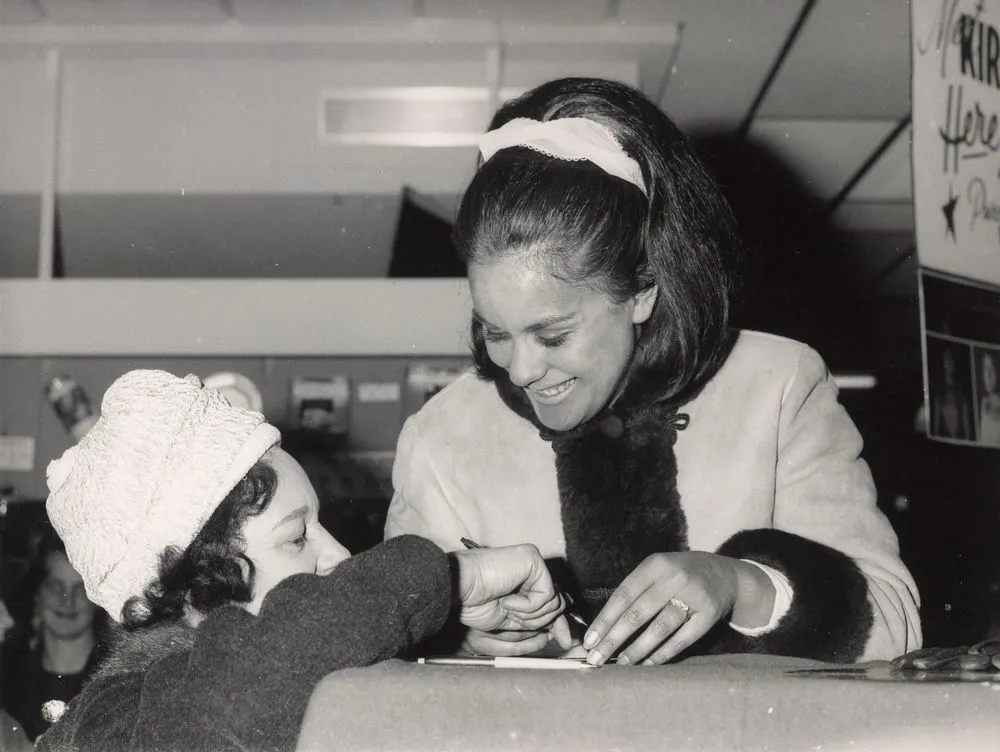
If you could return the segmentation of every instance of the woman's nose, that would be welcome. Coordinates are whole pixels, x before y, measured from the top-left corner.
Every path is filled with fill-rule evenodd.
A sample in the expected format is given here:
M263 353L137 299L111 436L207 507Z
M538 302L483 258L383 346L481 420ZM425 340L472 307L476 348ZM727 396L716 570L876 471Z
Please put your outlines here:
M337 565L351 556L350 551L323 528L318 537L319 554L317 560L317 574L328 575Z
M509 378L514 385L520 387L525 387L539 380L545 373L545 366L543 357L538 348L528 344L515 344L508 369Z

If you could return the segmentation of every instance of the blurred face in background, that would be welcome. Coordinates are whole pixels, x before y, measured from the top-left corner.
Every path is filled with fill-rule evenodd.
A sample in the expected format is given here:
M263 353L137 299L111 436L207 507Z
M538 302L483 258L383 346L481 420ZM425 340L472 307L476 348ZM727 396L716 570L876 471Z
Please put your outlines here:
M988 354L984 354L982 362L982 375L985 394L991 394L997 393L997 370L992 356Z
M68 561L64 552L52 551L46 557L47 576L40 585L37 604L41 623L41 630L46 639L69 640L83 635L92 630L97 608L87 597L81 577Z
M953 386L955 382L955 364L954 357L950 349L945 349L942 355L942 363L945 386Z
M0 643L3 642L7 632L15 623L8 610L5 602L0 598Z

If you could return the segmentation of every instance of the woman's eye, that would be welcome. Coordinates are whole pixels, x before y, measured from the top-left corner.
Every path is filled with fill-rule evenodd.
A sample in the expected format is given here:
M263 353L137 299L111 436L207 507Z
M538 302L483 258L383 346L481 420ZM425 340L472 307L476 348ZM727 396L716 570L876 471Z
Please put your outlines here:
M506 341L507 335L501 332L492 331L484 328L483 333L484 338L487 342L496 343Z
M569 333L564 333L559 335L551 337L538 337L539 340L542 345L548 348L552 348L559 347L567 341L569 337Z
M301 549L305 545L307 538L306 530L304 528L299 535L290 542L297 548Z

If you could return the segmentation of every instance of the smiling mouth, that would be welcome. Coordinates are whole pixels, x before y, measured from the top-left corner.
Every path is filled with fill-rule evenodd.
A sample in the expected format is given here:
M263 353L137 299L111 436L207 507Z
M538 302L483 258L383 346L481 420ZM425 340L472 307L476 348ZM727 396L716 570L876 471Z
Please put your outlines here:
M572 378L554 386L546 388L540 388L534 387L530 389L531 392L538 401L545 403L554 403L560 401L570 390L574 385L577 379Z

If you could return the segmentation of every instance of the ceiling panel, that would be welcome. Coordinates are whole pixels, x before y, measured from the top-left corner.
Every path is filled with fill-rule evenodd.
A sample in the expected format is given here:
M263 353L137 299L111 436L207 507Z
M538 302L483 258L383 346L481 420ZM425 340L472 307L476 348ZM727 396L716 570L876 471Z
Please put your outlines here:
M36 0L50 22L72 24L99 24L103 23L126 24L153 23L207 23L223 21L230 17L223 0Z
M909 112L910 90L909 4L905 2L873 2L869 0L835 0L816 3L760 109L760 117L789 118L900 118Z
M788 31L792 27L803 0L741 0L737 3L718 0L678 0L668 3L658 0L622 0L620 7L621 18L625 23L641 25L655 20L682 24L680 46L666 93L660 103L682 128L690 131L706 127L736 127L748 111Z
M31 0L3 0L0 4L0 24L14 24L34 22L41 20L43 16L37 5Z
M558 76L595 74L636 81L691 135L735 131L750 111L786 39L809 0L368 0L0 0L0 60L56 42L77 54L106 42L104 53L118 48L131 58L147 49L150 56L172 55L184 59L220 55L301 60L308 55L334 62L347 74L364 80L369 72L393 61L425 60L462 71L471 59L482 69L495 38L503 39L504 85L520 87ZM752 135L770 145L820 196L834 196L909 108L909 4L903 1L827 0L815 4L756 114ZM896 207L910 201L909 143L903 136L850 194L852 206ZM885 222L898 211L850 209L863 222ZM367 184L358 191L377 189Z
M606 0L512 0L505 0L501 3L494 0L422 0L423 13L430 18L497 18L505 20L544 21L570 21L574 23L604 20L613 4Z
M816 197L827 199L832 198L843 188L896 125L895 121L860 120L852 121L763 119L756 121L751 129L750 137L766 145L796 171ZM904 201L911 195L908 166L909 154L907 137L901 136L886 154L889 159L878 163L852 194L853 200ZM907 165L904 175L903 164Z
M293 3L289 0L228 0L234 16L240 21L247 23L318 23L360 19L371 20L404 19L413 16L413 0L297 0Z

